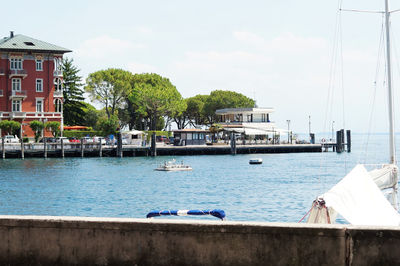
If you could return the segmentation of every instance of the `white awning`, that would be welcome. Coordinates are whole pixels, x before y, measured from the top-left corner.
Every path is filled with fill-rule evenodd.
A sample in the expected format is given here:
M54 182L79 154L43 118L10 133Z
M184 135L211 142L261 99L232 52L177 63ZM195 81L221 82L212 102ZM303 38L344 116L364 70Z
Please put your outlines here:
M330 190L322 196L326 203L326 207L331 207L339 213L350 223L354 225L394 226L400 225L400 214L396 211L385 197L373 180L368 172L363 165L357 165L355 168Z
M272 133L273 132L269 130L255 129L249 128L245 128L244 130L246 135L267 135L267 134L271 135Z
M121 134L130 135L141 135L145 133L143 131L133 130L131 131L121 132Z

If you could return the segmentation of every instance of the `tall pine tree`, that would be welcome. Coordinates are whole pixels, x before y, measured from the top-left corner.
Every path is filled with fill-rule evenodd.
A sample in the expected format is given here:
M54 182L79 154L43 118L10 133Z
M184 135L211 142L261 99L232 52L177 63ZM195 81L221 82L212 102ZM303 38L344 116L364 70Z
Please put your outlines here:
M73 59L64 58L62 67L63 69L63 91L64 101L63 110L64 120L64 124L69 125L82 125L86 122L84 121L85 113L84 108L86 107L84 103L84 91L82 87L82 77L78 75L79 71L80 71L77 67L73 65Z

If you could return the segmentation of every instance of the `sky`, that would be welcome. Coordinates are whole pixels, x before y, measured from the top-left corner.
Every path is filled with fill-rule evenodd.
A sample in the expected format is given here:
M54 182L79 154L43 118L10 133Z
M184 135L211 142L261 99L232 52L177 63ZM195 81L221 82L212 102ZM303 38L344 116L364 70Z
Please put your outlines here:
M382 14L343 12L338 16L338 0L308 0L304 1L286 0L279 1L261 0L240 1L234 0L212 0L194 1L190 0L106 1L57 1L7 1L1 5L4 10L18 10L18 12L2 12L2 35L7 36L11 31L55 44L73 50L65 56L73 59L84 79L89 73L108 68L121 68L135 73L154 72L170 79L184 98L207 93L217 89L237 91L255 99L259 107L274 107L276 112L270 116L280 128L287 128L287 120L290 120L290 130L307 134L311 120L311 132L336 130L343 128L350 129L354 132L387 132L387 107L386 92L383 86L384 65L379 52L382 21ZM394 88L399 89L400 23L400 12L392 14ZM343 0L342 9L384 10L384 0ZM400 9L400 1L392 1L391 10ZM334 37L339 20L343 32ZM395 102L398 107L400 93L395 93ZM400 127L397 122L396 132Z

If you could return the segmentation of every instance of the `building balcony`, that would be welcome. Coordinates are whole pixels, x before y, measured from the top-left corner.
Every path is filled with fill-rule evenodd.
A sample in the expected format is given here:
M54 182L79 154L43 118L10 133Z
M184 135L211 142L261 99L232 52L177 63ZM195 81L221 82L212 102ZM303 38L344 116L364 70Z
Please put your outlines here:
M63 97L63 91L61 90L55 90L53 96L54 97L59 97L57 98L62 97Z
M21 77L25 78L28 75L27 70L21 69L12 69L10 70L9 71L9 78L17 77Z
M61 77L62 79L63 75L63 72L60 70L55 70L53 74L55 78L56 77Z
M20 99L24 100L27 96L27 92L26 90L22 90L20 91L11 91L11 94L9 98L11 100L16 99Z
M23 112L17 111L15 112L10 112L10 117L11 119L18 118L25 118L26 116L26 112Z

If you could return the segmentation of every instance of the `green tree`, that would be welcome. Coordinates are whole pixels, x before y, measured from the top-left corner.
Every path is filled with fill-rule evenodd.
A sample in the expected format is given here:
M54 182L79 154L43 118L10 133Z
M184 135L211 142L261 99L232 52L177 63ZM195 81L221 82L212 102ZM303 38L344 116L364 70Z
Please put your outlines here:
M80 125L84 124L84 117L85 113L83 109L84 109L85 105L84 100L84 93L82 81L82 77L78 74L80 70L75 66L73 64L73 59L64 58L62 63L63 75L63 93L64 99L63 110L64 124L69 125Z
M51 132L53 136L54 137L58 137L60 133L60 122L56 121L49 121L45 123L45 128Z
M174 85L166 78L160 76L160 75L152 73L148 73L144 74L138 74L134 75L132 82L133 91L132 92L128 99L131 101L132 105L136 107L136 114L150 118L150 129L155 131L157 122L160 117L170 117L179 116L186 108L186 104L182 97Z
M44 130L44 126L43 122L35 120L33 121L31 121L29 125L30 127L34 132L35 143L36 141L37 143L39 139L42 134L43 128Z
M131 90L131 80L133 76L131 72L120 69L115 69L111 68L106 70L102 70L89 74L89 75L86 81L87 85L85 89L89 94L91 99L98 102L104 106L109 120L112 116L116 114L116 110L122 106L126 102L126 98L128 94Z
M101 111L97 110L95 107L88 103L84 103L85 107L83 109L84 113L83 120L84 122L82 123L86 126L90 127L95 128L99 119L101 115Z
M104 135L106 135L115 134L119 126L118 119L115 115L112 115L109 120L107 117L100 117L98 123L97 128L102 131Z
M203 107L203 114L207 121L205 122L211 125L216 122L216 115L215 113L217 109L232 108L248 108L255 107L255 101L252 99L240 93L234 92L232 91L216 90L211 92L209 96L206 100Z
M11 120L3 120L1 121L0 122L0 128L3 132L4 130L6 134L15 135L17 135L18 130L20 130L21 125L19 122Z
M192 126L199 125L204 125L207 118L203 115L204 111L204 106L209 96L207 95L196 95L196 96L188 98L187 101L187 107L186 114Z

